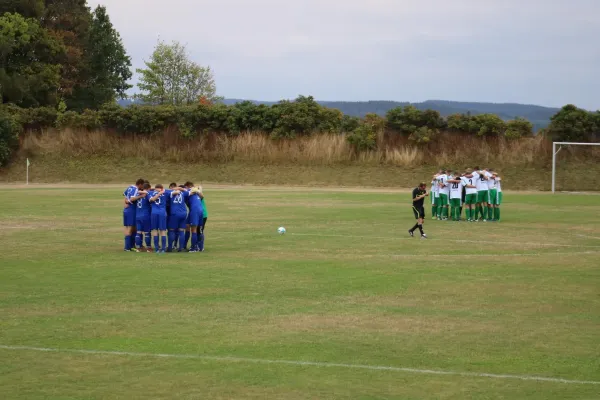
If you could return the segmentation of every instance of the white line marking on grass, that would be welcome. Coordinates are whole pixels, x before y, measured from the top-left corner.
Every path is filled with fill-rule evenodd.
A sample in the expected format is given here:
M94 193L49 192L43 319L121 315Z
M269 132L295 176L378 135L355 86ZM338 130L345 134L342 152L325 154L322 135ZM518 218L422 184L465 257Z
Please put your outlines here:
M518 242L496 241L473 240L455 239L450 239L444 238L438 239L429 237L428 240L441 240L445 242L451 242L477 244L479 243L492 244L511 244L529 246L567 247L584 248L600 248L600 246L581 245L569 244L543 243L538 242L534 243L530 242ZM384 237L380 236L368 236L352 235L330 234L295 233L289 233L290 235L297 236L331 237L337 237L363 239L402 240L415 240L415 238L405 237L396 237L392 235Z
M600 385L600 381L595 381L577 380L526 375L500 374L438 370L420 369L400 367L354 364L319 362L305 361L277 360L223 356L210 356L206 355L151 353L122 351L89 350L85 349L69 349L21 346L0 345L0 349L11 350L18 350L44 352L67 353L122 356L167 358L180 359L192 359L212 361L265 364L275 364L299 366L330 367L353 369L375 370L435 375L449 375L471 377L478 377L502 379L513 379L527 381L535 381L559 383L574 384L583 384Z
M586 238L600 240L600 237L591 236L580 234L575 234L575 236Z

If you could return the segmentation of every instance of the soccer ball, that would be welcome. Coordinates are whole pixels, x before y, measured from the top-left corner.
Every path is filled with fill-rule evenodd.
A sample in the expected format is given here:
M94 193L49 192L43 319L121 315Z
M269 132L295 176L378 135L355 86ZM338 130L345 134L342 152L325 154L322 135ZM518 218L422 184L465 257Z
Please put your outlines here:
M286 229L283 227L279 227L278 229L278 233L281 234L281 235L286 233Z

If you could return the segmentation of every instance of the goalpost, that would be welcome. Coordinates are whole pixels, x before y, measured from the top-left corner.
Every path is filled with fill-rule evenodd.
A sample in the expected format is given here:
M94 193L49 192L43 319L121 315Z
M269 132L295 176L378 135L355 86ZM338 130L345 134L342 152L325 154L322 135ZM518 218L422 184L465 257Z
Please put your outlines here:
M552 192L554 195L555 191L556 166L556 156L561 149L563 145L572 145L595 146L600 146L600 143L587 143L565 142L553 142L553 147L552 170ZM556 150L556 145L559 145L558 150Z

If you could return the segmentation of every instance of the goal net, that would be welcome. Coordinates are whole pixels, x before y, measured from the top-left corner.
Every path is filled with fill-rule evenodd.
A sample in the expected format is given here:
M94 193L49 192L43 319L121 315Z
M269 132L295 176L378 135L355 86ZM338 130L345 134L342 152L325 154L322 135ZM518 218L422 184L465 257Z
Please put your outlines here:
M552 193L554 193L558 190L557 187L556 182L557 160L557 156L560 151L565 147L580 146L600 146L600 143L586 143L564 142L553 142L553 146L552 169ZM567 188L568 192L571 188Z

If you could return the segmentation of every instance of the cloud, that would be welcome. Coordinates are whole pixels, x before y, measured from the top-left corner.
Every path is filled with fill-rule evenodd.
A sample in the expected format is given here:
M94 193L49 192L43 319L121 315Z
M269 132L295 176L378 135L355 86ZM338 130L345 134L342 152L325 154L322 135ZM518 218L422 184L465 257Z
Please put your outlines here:
M571 102L587 108L600 109L600 85L594 75L600 66L600 52L595 39L600 36L600 2L593 0L423 0L419 1L397 0L305 0L297 1L265 0L171 0L167 2L155 0L103 0L114 24L121 34L135 65L139 67L151 52L159 36L166 41L176 40L186 44L191 55L198 62L214 69L219 93L227 97L273 100L305 94L321 99L338 100L389 99L415 101L436 98L460 100L508 102L517 101L557 106ZM93 7L99 1L88 1Z

